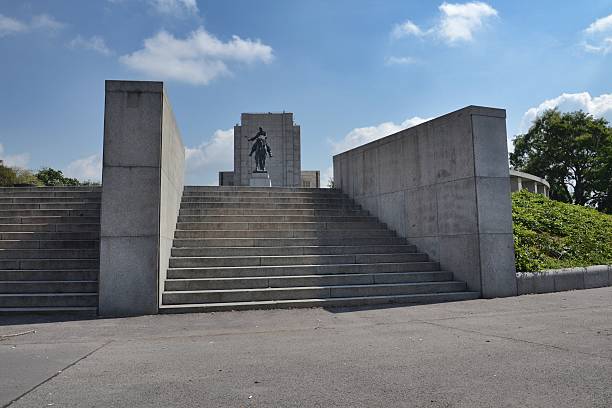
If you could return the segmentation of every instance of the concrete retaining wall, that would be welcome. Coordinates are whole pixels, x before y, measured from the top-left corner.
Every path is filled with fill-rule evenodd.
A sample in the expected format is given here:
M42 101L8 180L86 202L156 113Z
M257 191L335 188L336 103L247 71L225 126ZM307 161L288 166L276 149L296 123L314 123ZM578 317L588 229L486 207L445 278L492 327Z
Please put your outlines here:
M546 293L580 289L585 289L612 286L612 265L594 265L596 266L581 267L553 270L548 270L534 273L528 272L521 272L517 273L517 286L519 295L527 294Z
M466 281L470 290L480 291L483 297L513 296L517 294L512 228L510 191L505 119L505 110L471 106L334 156L334 184L378 218L440 263L442 268L454 272L456 279Z
M102 199L101 219L99 313L103 315L133 315L158 313L160 290L166 271L183 188L184 148L162 82L122 81L106 81Z

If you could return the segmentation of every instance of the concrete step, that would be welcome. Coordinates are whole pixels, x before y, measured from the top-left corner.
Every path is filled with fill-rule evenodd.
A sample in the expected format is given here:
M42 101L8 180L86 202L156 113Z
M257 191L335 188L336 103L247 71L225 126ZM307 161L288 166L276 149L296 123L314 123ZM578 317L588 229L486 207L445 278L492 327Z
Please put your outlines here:
M223 290L230 289L305 287L340 285L364 285L399 283L431 282L452 280L452 273L446 272L410 272L400 273L352 274L312 275L294 276L239 278L180 279L168 279L165 283L165 291Z
M99 240L100 235L100 231L74 232L29 232L26 231L22 232L0 232L0 240L42 240L46 241L53 240Z
M101 206L101 202L58 202L44 203L34 202L32 203L0 203L0 210L72 210L100 210Z
M195 192L185 191L182 197L260 197L283 198L287 197L292 198L340 198L345 197L341 194L336 192L331 193L329 192L288 192L272 191L273 192L260 191L224 192Z
M386 229L379 229L355 230L175 230L175 238L271 238L343 238L347 239L358 238L391 237L396 237L395 233Z
M352 201L342 196L337 197L333 196L326 198L313 198L291 197L244 197L228 196L212 197L184 196L182 200L183 203L217 203L221 202L226 203L259 203L261 207L269 203L284 204L305 204L303 205L315 204L344 205L353 204Z
M0 187L0 194L9 194L13 192L73 192L77 193L86 192L102 192L102 186L31 186L29 187Z
M367 285L342 285L323 287L262 288L255 289L212 290L163 292L162 299L164 305L200 303L238 302L280 300L305 299L341 298L352 297L381 296L453 292L465 291L466 287L465 282L427 282L419 283L381 284Z
M366 238L232 238L174 239L174 248L185 248L224 247L277 247L281 246L285 247L300 246L349 246L372 245L406 245L406 241L402 238L396 237L370 237Z
M19 269L28 270L32 269L37 270L44 270L55 269L59 270L64 269L95 269L99 268L99 259L87 259L81 258L79 259L0 259L0 269L9 270L17 270Z
M15 210L0 210L0 218L9 217L59 217L57 216L66 217L91 217L100 218L100 209L17 209Z
M309 188L287 187L258 187L236 186L184 186L184 193L201 192L232 192L236 193L245 192L263 192L267 193L278 192L304 192L321 193L338 194L339 190L323 188Z
M97 259L99 256L99 249L0 249L0 260L9 259L17 259L21 260L36 259L80 259L84 258L89 259Z
M5 197L40 197L63 198L67 197L70 198L77 197L90 198L94 198L100 200L101 196L101 191L58 191L36 190L30 190L26 191L18 190L12 190L5 192L0 192L0 196Z
M247 277L284 276L307 275L319 275L365 273L421 272L427 272L440 271L439 263L426 261L422 262L412 262L357 264L353 263L349 264L294 265L272 266L221 267L177 268L168 268L167 273L167 279L177 279Z
M179 313L218 312L223 311L265 309L298 308L306 308L321 307L325 308L350 307L373 305L400 304L422 304L446 302L471 300L479 298L479 292L463 292L432 293L422 294L358 297L338 298L314 299L281 300L277 300L254 302L235 302L169 305L162 305L159 312L164 314Z
M265 208L270 209L323 209L327 210L332 209L345 209L343 208L359 210L361 208L355 204L347 201L341 201L326 203L286 203L268 202L264 203L260 202L252 202L182 202L180 208L183 209L197 209L220 208L232 208L255 209Z
M100 219L99 215L91 217L79 216L22 216L0 217L0 224L54 224L77 223L99 223Z
M52 307L97 307L98 296L97 293L37 293L33 294L27 293L13 293L9 294L0 294L0 308Z
M75 195L63 197L50 197L46 196L40 197L33 197L29 196L25 197L13 197L2 195L0 195L0 203L9 204L26 204L31 203L35 204L48 203L100 203L100 198L96 197L83 197L79 195Z
M96 232L100 230L100 223L79 223L63 224L60 223L56 224L0 224L0 232Z
M327 255L350 254L367 254L390 253L411 253L416 252L416 247L412 245L344 245L340 246L276 246L258 247L254 246L236 247L203 247L181 248L172 248L171 253L173 257L208 257L212 256L216 257L221 256L227 257L238 256L261 256L300 255Z
M26 240L0 240L0 249L90 249L99 251L99 240L34 240L30 241Z
M378 223L377 218L370 216L349 216L345 215L339 216L289 215L181 215L177 218L179 223L199 223L203 222L212 223L225 223L229 222L236 223L250 223L254 222L261 223L275 223L282 222L303 223L305 222L310 223L314 222L323 223L329 222L333 223L344 222L359 222Z
M0 315L8 316L9 315L45 315L49 314L58 315L74 315L91 317L95 317L97 314L97 307L9 307L7 308L0 308Z
M351 254L329 255L309 255L287 256L243 256L221 257L184 257L170 258L169 265L172 268L205 267L231 267L254 266L302 265L348 264L363 264L390 262L423 262L428 260L427 255L422 253L391 253L387 254Z
M67 280L55 281L16 281L0 281L0 293L4 294L33 293L90 293L97 292L98 288L98 284L97 281L71 281Z
M0 270L0 281L98 281L99 270L97 269L69 269L63 270L59 269L51 270Z
M189 222L177 222L177 229L182 230L254 230L258 231L271 230L356 230L385 229L385 226L379 222L370 220L366 222Z
M254 208L220 208L192 209L180 209L180 216L220 216L227 215L250 216L254 215L269 216L369 216L368 212L364 210L346 208L336 209L314 209L310 208L284 209Z

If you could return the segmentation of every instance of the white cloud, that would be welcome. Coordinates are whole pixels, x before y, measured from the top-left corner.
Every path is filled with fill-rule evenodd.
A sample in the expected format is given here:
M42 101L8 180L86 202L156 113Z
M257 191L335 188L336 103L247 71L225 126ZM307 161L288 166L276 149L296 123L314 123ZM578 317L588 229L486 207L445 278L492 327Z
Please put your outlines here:
M373 141L430 120L431 118L412 117L399 124L391 122L384 122L374 126L358 128L352 130L339 141L331 141L333 155Z
M598 19L587 27L584 31L588 34L593 34L601 32L612 31L612 13L611 15Z
M81 49L94 51L103 55L108 56L113 53L111 49L107 46L104 39L100 36L95 35L89 38L85 38L79 35L69 42L69 47L73 49Z
M120 57L120 61L131 69L157 79L171 79L198 85L205 85L217 77L232 74L225 63L232 62L253 63L259 61L266 63L272 62L273 56L273 51L271 47L264 44L259 40L243 39L234 35L230 41L224 42L200 27L184 39L177 39L171 34L163 30L154 36L145 40L143 49L134 52Z
M476 1L461 4L457 3L442 3L439 7L441 14L437 23L430 29L424 30L408 19L403 23L394 27L392 31L393 37L398 38L404 37L410 35L421 37L426 36L434 36L441 39L449 44L454 44L462 41L467 42L473 41L475 32L482 28L487 20L498 15L498 11L488 4L483 2Z
M488 4L481 2L471 2L463 4L457 4L443 3L439 8L442 14L440 25L437 31L441 37L450 43L454 43L458 41L472 41L474 32L481 28L487 18L493 17L498 15L497 11Z
M421 36L426 34L423 30L410 20L406 20L400 24L396 24L392 32L393 37L397 38L401 38L403 37L412 35L417 36Z
M4 150L4 146L0 143L0 160L2 160L4 165L10 167L27 168L30 159L30 155L28 153L24 153L12 155L6 155Z
M385 59L385 65L410 65L418 63L418 59L409 56L401 57L392 56Z
M188 15L198 15L199 11L196 0L148 0L149 4L154 8L154 10L161 14L165 14L174 16L178 17L182 17Z
M33 16L29 23L25 22L0 14L0 37L1 37L13 34L24 33L36 30L56 31L66 26L51 16L44 14Z
M612 52L612 15L598 19L587 27L584 31L586 39L582 44L582 45L586 52L606 55Z
M548 109L558 108L560 111L569 112L578 110L582 110L596 117L603 117L612 122L612 94L603 94L594 98L587 92L581 93L564 93L558 97L546 100L535 107L530 108L523 116L520 127L520 132L523 133L527 131L536 117Z
M13 34L24 32L28 30L28 26L25 24L15 19L0 14L0 37L8 35Z
M102 177L102 159L100 154L96 154L84 158L73 161L67 165L63 172L66 177L76 178L81 181L101 181Z
M329 166L322 172L320 180L321 186L323 188L327 188L328 186L329 181L333 179L333 166Z
M217 130L210 139L193 148L185 147L186 169L188 177L199 183L205 183L209 185L216 185L218 181L218 171L229 171L233 170L234 138L233 128L225 130Z

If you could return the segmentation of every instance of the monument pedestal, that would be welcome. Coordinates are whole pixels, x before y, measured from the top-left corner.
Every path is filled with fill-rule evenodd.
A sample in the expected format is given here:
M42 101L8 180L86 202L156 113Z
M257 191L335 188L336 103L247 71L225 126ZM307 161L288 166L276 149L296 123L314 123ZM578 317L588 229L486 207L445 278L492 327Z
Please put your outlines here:
M271 187L271 181L268 172L254 172L253 174L252 172L249 182L249 186L254 187Z

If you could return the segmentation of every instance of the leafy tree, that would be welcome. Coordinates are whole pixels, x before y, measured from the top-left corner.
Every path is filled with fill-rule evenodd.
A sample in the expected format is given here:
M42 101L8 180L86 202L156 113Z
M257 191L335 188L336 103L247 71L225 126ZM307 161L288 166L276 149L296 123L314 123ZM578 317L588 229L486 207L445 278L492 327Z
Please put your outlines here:
M545 112L536 119L527 133L516 137L514 141L514 152L510 154L510 163L515 169L543 177L551 184L550 197L563 202L592 206L603 212L612 213L612 128L605 119L596 119L582 111L562 113L554 109Z
M7 187L11 187L15 184L17 176L15 170L2 164L0 160L0 186Z
M40 169L36 175L36 177L46 186L76 186L80 185L79 181L74 178L65 178L61 170L58 170L48 167Z
M43 184L36 176L32 171L25 169L18 168L14 168L16 175L16 179L14 183L16 185L35 186L39 186Z

